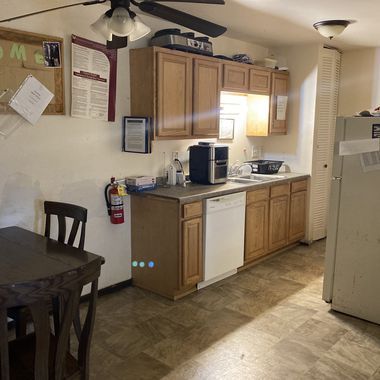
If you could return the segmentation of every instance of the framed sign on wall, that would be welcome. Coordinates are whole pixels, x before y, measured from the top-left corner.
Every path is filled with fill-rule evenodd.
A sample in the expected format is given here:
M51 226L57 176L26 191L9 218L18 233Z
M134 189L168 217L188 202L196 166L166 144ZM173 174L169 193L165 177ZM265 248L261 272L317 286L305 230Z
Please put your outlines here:
M145 153L143 154L151 153L151 119L147 117L137 117L125 116L123 119L123 138L122 149L124 152L135 153Z

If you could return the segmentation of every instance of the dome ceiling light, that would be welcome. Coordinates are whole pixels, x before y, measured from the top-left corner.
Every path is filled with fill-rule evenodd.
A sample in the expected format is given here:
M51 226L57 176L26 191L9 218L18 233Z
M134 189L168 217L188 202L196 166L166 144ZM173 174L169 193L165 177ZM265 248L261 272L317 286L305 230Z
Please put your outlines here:
M346 28L348 25L352 23L352 21L346 20L325 20L327 21L322 21L314 23L313 26L321 35L330 39L330 40L335 37L342 33Z

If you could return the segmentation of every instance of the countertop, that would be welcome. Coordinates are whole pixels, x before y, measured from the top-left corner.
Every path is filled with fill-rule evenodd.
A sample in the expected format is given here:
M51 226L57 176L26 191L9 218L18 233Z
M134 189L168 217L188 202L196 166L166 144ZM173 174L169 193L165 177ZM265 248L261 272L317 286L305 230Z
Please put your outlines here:
M198 201L203 199L225 195L242 191L248 191L268 186L269 185L278 184L292 180L300 180L309 178L309 174L291 173L277 173L286 178L274 178L273 180L269 180L257 183L240 183L229 181L223 184L206 185L191 183L187 183L185 187L179 185L171 186L169 185L161 186L153 190L150 190L139 193L132 193L130 194L141 196L155 196L177 200L182 204Z

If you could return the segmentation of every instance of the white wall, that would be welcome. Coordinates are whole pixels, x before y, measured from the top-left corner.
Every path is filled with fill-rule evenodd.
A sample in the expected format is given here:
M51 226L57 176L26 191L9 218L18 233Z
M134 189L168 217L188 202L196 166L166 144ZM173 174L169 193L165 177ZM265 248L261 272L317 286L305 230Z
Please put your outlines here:
M187 140L153 142L153 152L149 155L128 154L121 152L121 120L123 115L129 115L129 60L128 49L118 50L116 122L112 123L90 120L77 119L69 117L70 103L70 36L74 34L101 42L88 26L108 8L102 6L92 6L67 9L12 22L5 26L12 28L64 37L66 116L43 116L36 126L21 127L5 140L0 140L0 227L16 225L41 233L43 232L43 210L42 205L44 200L53 200L80 204L89 210L85 249L104 256L106 260L100 279L100 288L131 278L130 261L131 255L130 240L129 202L126 198L126 223L121 225L110 225L103 197L103 190L111 175L120 178L136 174L161 175L164 167L164 152L166 152L166 165L172 151L185 152L188 146L196 142ZM255 58L261 59L268 54L268 49L227 38L221 37L214 41L214 53L219 54L232 54L243 51ZM245 137L244 120L239 120L236 125L235 134L236 138L231 146L231 160L245 159L244 150L250 151L250 144L254 141ZM146 23L152 26L154 31L173 25L148 17L143 17ZM147 46L147 39L136 41L132 47ZM0 122L5 118L0 115Z
M290 73L289 81L290 85L289 90L288 108L287 125L288 131L287 135L273 136L261 138L260 144L263 145L264 158L283 159L293 172L306 173L311 174L313 136L314 126L318 57L319 45L308 45L306 46L301 46L278 49L273 53L278 60L279 66L287 66Z
M351 50L343 52L342 59L338 113L341 116L351 116L360 111L372 109L380 105L380 48L368 48L364 49Z

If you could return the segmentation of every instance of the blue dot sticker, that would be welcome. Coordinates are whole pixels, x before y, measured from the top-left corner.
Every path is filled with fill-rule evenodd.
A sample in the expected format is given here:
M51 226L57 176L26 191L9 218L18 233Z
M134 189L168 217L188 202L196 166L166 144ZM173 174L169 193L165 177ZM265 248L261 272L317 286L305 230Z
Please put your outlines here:
M141 268L145 267L145 262L144 261L140 261L139 264L139 265Z
M151 268L153 268L155 264L154 263L153 261L149 261L148 263L148 267Z
M138 262L136 261L132 261L132 267L137 267L138 266Z

